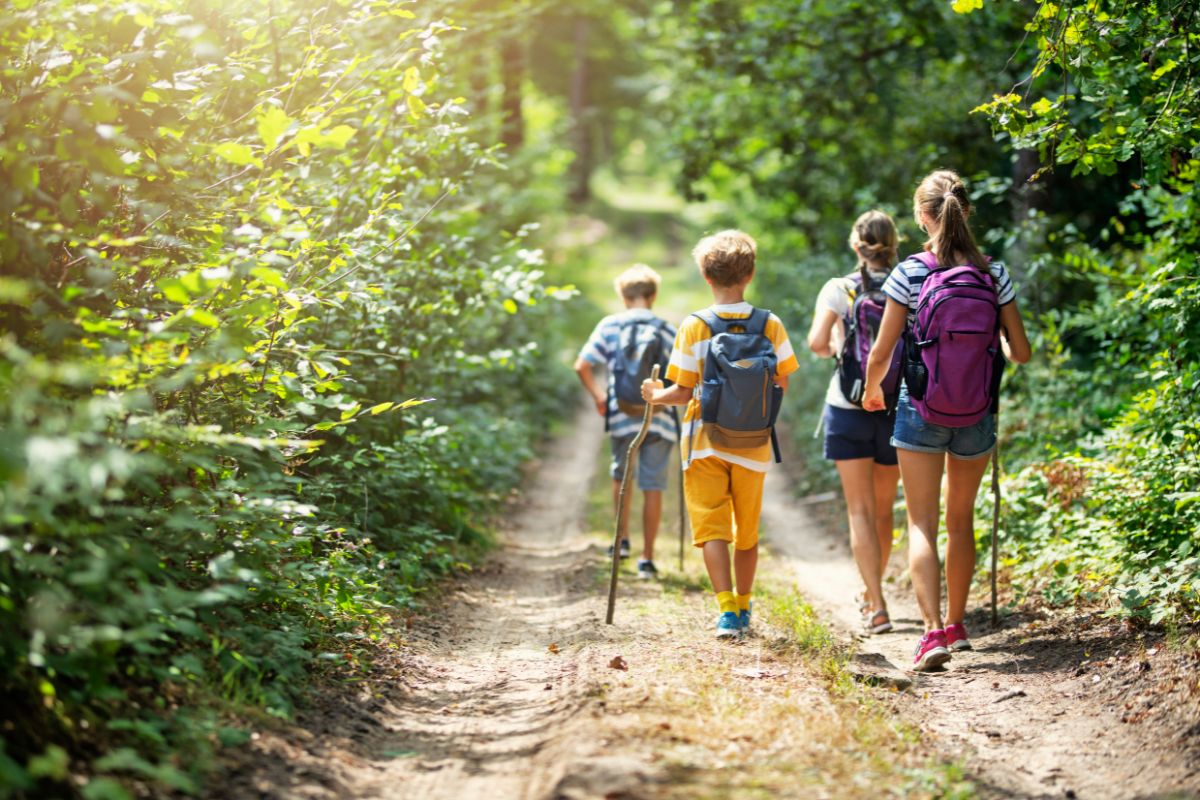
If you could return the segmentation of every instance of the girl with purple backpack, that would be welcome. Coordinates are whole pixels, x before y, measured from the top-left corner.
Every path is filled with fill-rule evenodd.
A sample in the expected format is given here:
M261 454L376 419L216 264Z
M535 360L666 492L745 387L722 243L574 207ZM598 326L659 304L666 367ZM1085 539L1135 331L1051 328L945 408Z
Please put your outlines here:
M1032 355L1006 268L980 254L968 223L971 204L961 179L953 171L941 170L926 176L914 194L914 215L919 226L930 235L923 251L897 264L883 287L888 299L878 338L869 356L863 408L884 409L883 383L895 345L903 334L904 378L897 403L892 444L896 445L908 516L910 574L926 629L916 648L914 669L930 670L949 662L952 651L971 649L963 619L975 565L974 510L976 495L996 442L999 381L1006 359L1024 364ZM945 475L947 609L942 615L937 544L943 471Z
M892 413L863 411L862 402L866 359L878 331L887 300L881 289L897 259L898 237L893 219L881 211L867 211L855 221L848 243L858 258L857 270L849 276L831 278L818 295L814 319L808 335L809 348L820 357L835 357L839 364L828 386L822 424L825 430L824 455L837 466L846 503L852 551L864 584L864 622L867 633L880 634L892 629L881 585L891 551L893 536L893 505L899 480L896 451L890 442L894 418ZM892 382L898 382L898 362Z

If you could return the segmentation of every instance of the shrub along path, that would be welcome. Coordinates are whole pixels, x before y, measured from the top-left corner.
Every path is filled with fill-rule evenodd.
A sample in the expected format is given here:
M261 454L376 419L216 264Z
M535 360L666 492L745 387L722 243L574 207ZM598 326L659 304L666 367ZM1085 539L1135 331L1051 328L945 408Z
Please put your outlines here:
M907 673L915 680L903 706L910 719L935 737L932 743L948 757L963 762L981 793L1001 796L1102 798L1200 796L1200 656L1194 643L1168 642L1161 632L1140 632L1090 614L1004 613L994 629L982 590L969 608L967 623L976 650L955 655L947 670L926 674ZM861 625L854 591L860 584L847 540L817 522L809 508L789 501L786 472L778 469L768 478L763 518L770 548L786 560L801 592L846 639L857 638ZM858 640L858 660L865 665L887 663L906 670L912 663L911 649L922 632L919 611L906 574L898 569L906 554L893 552L891 580L885 590L896 629L892 633ZM988 578L981 570L980 589Z

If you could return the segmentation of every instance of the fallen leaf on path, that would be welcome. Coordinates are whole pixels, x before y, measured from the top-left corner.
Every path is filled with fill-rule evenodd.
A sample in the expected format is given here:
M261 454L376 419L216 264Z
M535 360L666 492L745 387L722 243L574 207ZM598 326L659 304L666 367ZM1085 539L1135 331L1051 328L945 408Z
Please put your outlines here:
M758 668L736 668L731 671L736 675L754 679L764 679L784 676L788 674L788 670L771 671Z
M624 671L628 671L628 665L624 658L618 655L611 660L608 665L610 668Z
M555 654L559 653L559 646L555 643L550 643L547 648L548 652Z

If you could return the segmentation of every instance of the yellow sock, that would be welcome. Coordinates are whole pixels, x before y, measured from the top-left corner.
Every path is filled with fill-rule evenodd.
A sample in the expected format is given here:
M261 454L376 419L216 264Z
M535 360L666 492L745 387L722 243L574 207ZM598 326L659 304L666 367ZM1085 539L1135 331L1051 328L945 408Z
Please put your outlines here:
M743 611L750 610L751 594L748 593L743 595L737 595L736 599L738 610Z
M717 593L717 599L721 613L730 612L737 613L739 609L737 601L733 592L728 591Z

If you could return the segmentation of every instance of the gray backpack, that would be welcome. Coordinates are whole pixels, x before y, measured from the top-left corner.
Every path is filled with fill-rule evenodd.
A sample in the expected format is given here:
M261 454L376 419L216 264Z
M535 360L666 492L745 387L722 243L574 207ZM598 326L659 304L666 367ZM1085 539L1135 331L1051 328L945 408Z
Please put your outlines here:
M778 360L772 341L764 334L770 311L755 308L748 319L725 319L708 309L693 314L706 324L712 334L705 363L701 392L701 419L708 428L710 440L716 445L733 450L755 448L771 441L777 464L781 458L774 427L782 400L782 391L774 382Z
M642 382L650 377L654 366L658 364L664 375L671 355L670 349L663 340L663 332L667 322L659 318L648 319L636 317L621 321L618 336L618 346L611 366L612 374L610 389L615 397L618 409L627 415L638 417L642 415L645 407L641 392ZM606 431L609 421L606 413Z

